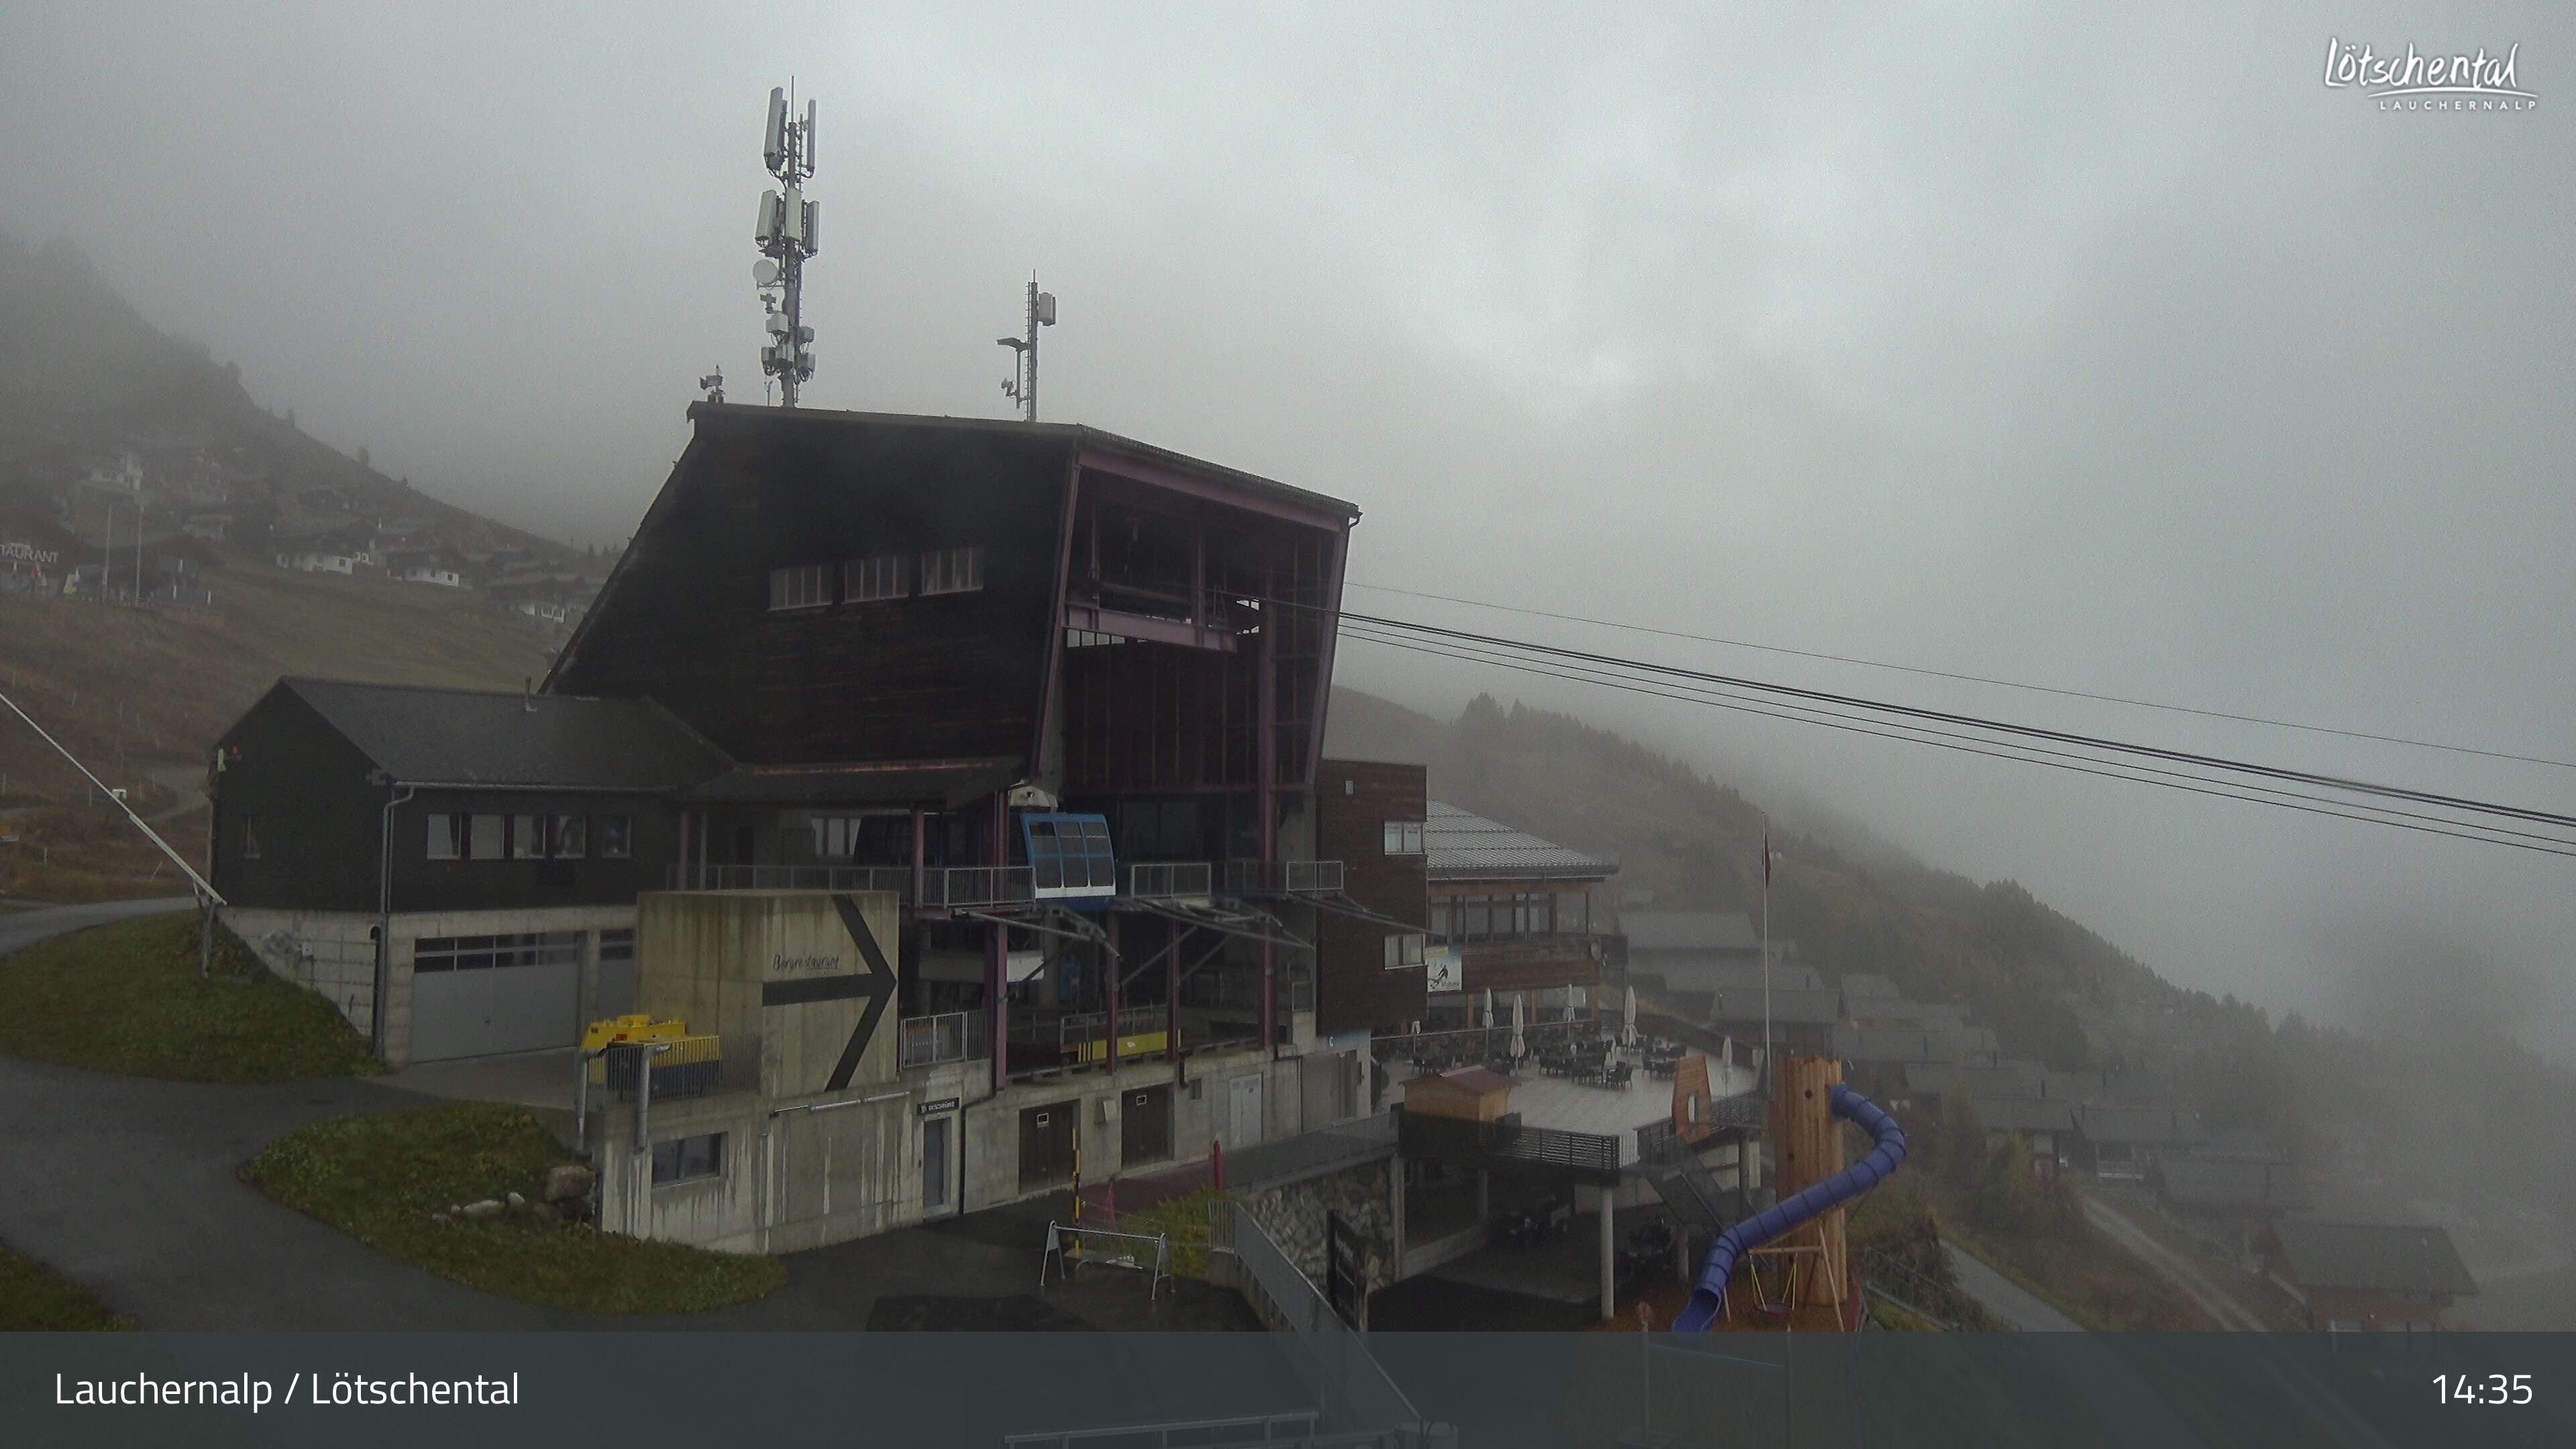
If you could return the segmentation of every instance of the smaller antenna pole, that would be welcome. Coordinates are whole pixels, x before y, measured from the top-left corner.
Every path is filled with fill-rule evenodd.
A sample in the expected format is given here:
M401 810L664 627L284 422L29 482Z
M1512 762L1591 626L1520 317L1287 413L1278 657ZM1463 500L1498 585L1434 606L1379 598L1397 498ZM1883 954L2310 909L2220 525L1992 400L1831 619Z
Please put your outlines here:
M1026 367L1025 398L1026 420L1034 424L1038 419L1038 288L1034 272L1027 288L1025 363Z

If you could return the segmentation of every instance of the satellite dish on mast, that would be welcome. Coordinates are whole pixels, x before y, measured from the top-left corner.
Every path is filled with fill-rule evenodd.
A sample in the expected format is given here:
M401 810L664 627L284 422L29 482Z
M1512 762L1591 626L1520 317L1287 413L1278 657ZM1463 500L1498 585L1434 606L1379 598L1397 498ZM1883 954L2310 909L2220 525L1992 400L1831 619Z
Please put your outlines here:
M780 267L776 261L768 258L763 258L755 262L753 273L756 285L764 288L774 286L780 278Z

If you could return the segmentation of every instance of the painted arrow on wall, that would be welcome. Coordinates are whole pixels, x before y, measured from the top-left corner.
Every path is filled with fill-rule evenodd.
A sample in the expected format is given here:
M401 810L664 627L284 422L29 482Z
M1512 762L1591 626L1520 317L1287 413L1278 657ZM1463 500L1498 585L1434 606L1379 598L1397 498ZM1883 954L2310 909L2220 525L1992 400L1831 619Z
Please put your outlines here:
M833 901L866 966L857 979L857 993L866 999L866 1007L827 1084L827 1090L838 1091L848 1087L894 996L898 978L852 896L836 895Z

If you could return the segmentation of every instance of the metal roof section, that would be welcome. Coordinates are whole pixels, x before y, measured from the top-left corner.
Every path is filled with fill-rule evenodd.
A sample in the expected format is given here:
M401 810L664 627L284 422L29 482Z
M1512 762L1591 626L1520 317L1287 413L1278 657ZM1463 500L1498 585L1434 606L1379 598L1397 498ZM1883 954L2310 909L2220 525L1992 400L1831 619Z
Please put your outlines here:
M720 774L732 764L725 754L651 700L610 699L363 683L290 677L278 683L399 783L427 786L654 792L682 789Z
M1632 956L1645 951L1710 951L1758 953L1762 946L1761 935L1748 914L1693 911L1630 911L1620 912L1620 923Z
M2273 1229L2293 1278L2305 1289L2326 1288L2475 1295L2480 1290L2445 1229L2436 1226L2359 1224L2293 1221L2280 1222Z
M1436 881L1504 880L1544 878L1602 880L1617 872L1617 862L1597 858L1436 800L1427 801L1424 838L1430 878Z
M1284 503L1349 524L1361 515L1354 503L1084 425L1063 423L1031 423L1019 420L777 407L747 403L700 402L691 404L687 414L694 423L734 427L750 425L775 432L799 428L860 427L911 428L960 434L1003 433L1022 437L1035 435L1064 443L1078 452L1106 455L1095 462L1113 472L1119 459L1128 459L1146 467L1171 469L1273 502Z

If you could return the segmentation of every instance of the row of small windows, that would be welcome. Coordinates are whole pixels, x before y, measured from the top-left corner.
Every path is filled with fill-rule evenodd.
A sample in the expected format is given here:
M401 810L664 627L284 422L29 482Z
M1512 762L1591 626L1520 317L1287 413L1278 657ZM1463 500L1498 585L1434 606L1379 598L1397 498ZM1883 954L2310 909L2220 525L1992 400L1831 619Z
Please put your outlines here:
M984 585L984 548L978 545L927 551L919 554L887 553L841 563L800 565L771 569L769 607L772 611L824 607L836 602L853 603L902 599L913 596L913 574L918 573L918 593L924 596L979 591Z
M1423 966L1427 939L1424 934L1391 934L1384 937L1384 967L1390 970Z
M586 933L578 931L553 932L446 938L423 938L415 944L414 971L419 972L497 969L554 965L578 965Z
M1426 853L1425 838L1425 821L1388 821L1383 823L1383 853L1389 856L1422 855Z
M564 859L623 859L631 857L631 817L626 815L534 814L432 814L427 816L427 857L432 860Z

